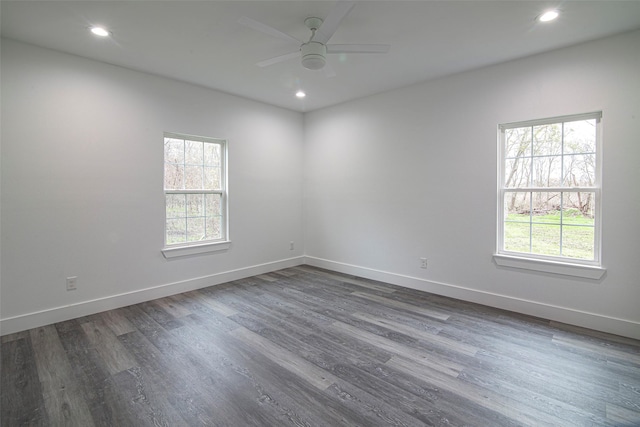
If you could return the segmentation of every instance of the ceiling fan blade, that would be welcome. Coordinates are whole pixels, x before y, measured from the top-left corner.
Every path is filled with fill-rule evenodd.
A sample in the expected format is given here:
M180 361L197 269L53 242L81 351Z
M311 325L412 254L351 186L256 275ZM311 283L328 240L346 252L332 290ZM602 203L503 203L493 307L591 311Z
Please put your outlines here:
M315 41L326 44L338 28L342 20L351 10L355 5L355 1L338 1L324 20L321 26L317 30L313 39Z
M259 62L256 64L260 67L265 67L294 58L300 57L301 53L300 51L297 51L293 52L278 56L265 60Z
M326 45L327 53L387 53L391 46L384 44L337 44L333 45Z
M240 25L244 25L257 31L291 42L298 44L298 45L304 43L295 38L272 27L244 16L237 21Z

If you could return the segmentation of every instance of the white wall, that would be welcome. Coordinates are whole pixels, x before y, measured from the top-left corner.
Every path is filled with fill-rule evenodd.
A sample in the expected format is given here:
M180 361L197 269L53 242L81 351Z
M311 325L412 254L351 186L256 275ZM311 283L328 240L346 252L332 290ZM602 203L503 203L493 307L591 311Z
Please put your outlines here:
M1 310L2 334L79 315L303 262L302 197L302 156L303 116L297 113L182 83L12 41L2 40L2 96L2 234L1 238L2 266ZM163 187L163 131L177 132L228 139L229 151L230 213L231 249L226 252L167 261L162 255L164 202ZM66 292L65 278L78 275L78 291ZM289 251L289 241L296 241L296 251Z
M305 118L305 222L307 263L571 323L640 338L640 78L640 31L613 37L408 87L307 114ZM604 149L603 186L603 265L608 269L605 277L598 281L497 267L491 259L495 249L496 207L497 124L501 123L587 112L603 110ZM428 257L429 269L419 269L418 257Z

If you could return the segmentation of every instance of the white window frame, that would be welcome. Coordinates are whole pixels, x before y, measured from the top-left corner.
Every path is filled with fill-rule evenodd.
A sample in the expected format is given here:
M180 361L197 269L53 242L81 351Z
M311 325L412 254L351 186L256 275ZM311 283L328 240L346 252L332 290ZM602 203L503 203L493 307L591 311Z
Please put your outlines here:
M171 138L208 143L214 143L221 146L221 188L217 190L202 189L176 190L164 188L164 171L162 183L165 197L163 237L164 245L161 251L166 259L214 252L225 251L229 249L231 245L229 237L228 204L228 147L227 140L215 138L168 132L164 132L163 139L167 138ZM170 194L217 194L221 196L221 235L220 239L172 244L167 244L166 240L167 232L167 219L166 196ZM165 162L165 153L163 148L163 166Z
M500 266L594 279L600 279L607 270L601 265L601 231L602 217L601 213L602 191L602 111L581 114L571 115L519 122L500 124L498 128L498 193L496 251L494 255L494 261ZM583 260L559 256L550 256L504 250L504 199L506 194L515 190L539 192L595 192L594 215L594 260ZM585 120L596 119L596 149L595 182L591 187L535 187L531 186L506 189L505 184L506 155L505 150L505 131L509 129Z

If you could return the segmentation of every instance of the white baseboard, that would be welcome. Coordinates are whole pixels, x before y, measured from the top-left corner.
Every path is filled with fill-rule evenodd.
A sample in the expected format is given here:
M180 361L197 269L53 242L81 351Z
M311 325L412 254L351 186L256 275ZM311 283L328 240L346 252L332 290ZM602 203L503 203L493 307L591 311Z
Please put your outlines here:
M623 319L527 300L434 281L347 264L315 257L305 256L303 260L305 264L343 273L396 285L493 307L516 312L568 324L636 339L640 339L640 322Z
M304 256L303 256L262 264L172 283L165 284L135 291L106 297L21 315L0 320L0 329L1 335L5 335L42 326L72 319L151 300L203 288L270 272L300 265L304 263Z

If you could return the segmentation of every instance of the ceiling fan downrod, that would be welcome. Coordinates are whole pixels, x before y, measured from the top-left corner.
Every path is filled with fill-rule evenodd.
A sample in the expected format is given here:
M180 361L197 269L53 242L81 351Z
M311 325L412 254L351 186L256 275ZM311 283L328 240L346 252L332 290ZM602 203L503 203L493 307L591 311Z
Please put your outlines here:
M305 19L304 23L312 32L311 36L308 42L301 45L300 49L301 53L303 67L310 70L318 70L323 68L326 63L326 56L327 50L325 44L313 40L316 34L317 29L322 25L323 21L322 19L315 17L310 17Z

